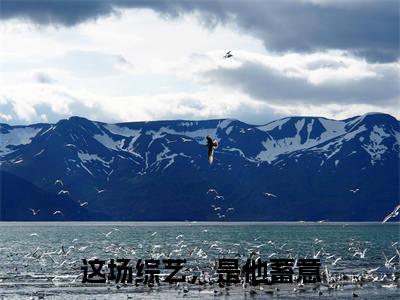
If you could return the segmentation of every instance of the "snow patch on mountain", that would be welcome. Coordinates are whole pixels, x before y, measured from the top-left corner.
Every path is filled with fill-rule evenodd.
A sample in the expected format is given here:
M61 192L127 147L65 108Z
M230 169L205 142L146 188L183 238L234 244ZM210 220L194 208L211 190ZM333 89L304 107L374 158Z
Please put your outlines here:
M262 131L266 132L271 131L278 127L279 130L281 130L283 125L289 121L289 118L285 118L283 119L277 120L269 123L265 125L259 126L257 128Z
M40 132L41 128L24 127L22 128L14 128L10 130L6 133L1 133L0 144L0 155L5 155L14 151L13 147L24 145L31 143L32 139Z
M171 152L170 149L163 144L162 145L164 149L163 151L157 154L155 162L153 164L157 165L155 166L160 166L162 161L167 160L168 160L167 164L164 166L163 170L165 170L171 165L175 162L175 157L177 157L179 155L175 153L168 155Z
M371 164L373 165L377 162L375 161L381 160L382 156L386 151L388 147L382 144L383 140L391 136L389 135L391 134L386 133L382 127L377 127L379 126L374 125L372 130L370 133L369 137L370 143L368 144L363 144L362 146L365 151L370 155L371 159Z
M151 135L152 135L152 142L150 142L149 147L153 141L157 139L162 138L167 134L174 135L178 135L183 136L194 139L197 142L201 144L205 144L207 135L211 135L213 137L218 139L217 132L217 128L211 128L199 129L192 131L178 131L169 127L162 127L157 131L147 131L146 134Z
M97 134L93 136L94 138L95 139L105 147L111 150L113 150L117 151L122 150L122 147L124 143L125 139L115 141L115 140L110 137L110 136L103 132L102 134Z
M364 126L360 126L360 127L353 131L346 134L343 134L340 136L333 137L333 138L322 146L317 145L309 149L318 153L323 153L324 156L326 160L328 160L333 157L340 152L341 149L344 142L351 141L349 140L353 139L359 134L363 132L368 129Z
M246 156L245 155L241 149L235 148L224 148L221 150L226 151L235 152L239 153L240 157L244 158L245 160L255 163L257 163L260 162L252 158L250 158Z
M311 147L321 141L308 138L302 145L301 140L300 132L305 124L305 118L297 121L294 125L296 133L294 137L287 137L279 139L275 139L271 138L261 143L265 149L260 152L255 158L260 161L265 161L270 163L276 159L279 155ZM311 126L307 126L308 136L309 138L312 128L312 123ZM284 124L275 124L274 128L279 127Z
M84 163L90 162L97 161L103 164L104 165L108 165L109 163L101 158L97 155L96 154L92 154L86 153L79 151L78 154L79 159Z
M226 131L226 135L228 135L232 132L233 128L233 126L229 126L226 130L225 133Z
M347 141L351 139L356 135L367 129L363 126L352 132L346 134L346 122L331 120L323 118L312 119L306 123L306 118L303 118L294 123L296 134L291 137L286 137L278 139L270 138L262 143L265 149L258 154L256 158L261 161L265 161L269 163L277 159L279 155L312 148L312 150L319 152L324 152L324 156L328 159L334 156L340 149L343 142L339 137L343 136L343 139ZM287 123L288 119L283 119L266 125L262 127L262 130L266 132L271 131L278 127L281 131L283 125ZM311 138L311 133L315 125L317 119L325 129L317 138ZM302 143L300 132L306 125L307 137ZM325 143L330 140L334 141L321 147L317 146Z
M222 121L221 121L218 126L219 128L224 129L228 127L234 120L232 119L226 119Z
M135 139L135 140L140 137L141 130L139 130L131 129L127 127L114 124L109 124L111 125L104 125L103 127L113 134L122 136L127 137L134 137Z
M186 122L182 122L178 124L178 126L187 127L195 126L199 124L198 123L197 121L188 121Z
M331 120L323 118L318 118L319 121L326 130L326 131L322 133L320 138L325 141L334 137L339 136L345 133L346 131L345 129L346 123L342 121Z

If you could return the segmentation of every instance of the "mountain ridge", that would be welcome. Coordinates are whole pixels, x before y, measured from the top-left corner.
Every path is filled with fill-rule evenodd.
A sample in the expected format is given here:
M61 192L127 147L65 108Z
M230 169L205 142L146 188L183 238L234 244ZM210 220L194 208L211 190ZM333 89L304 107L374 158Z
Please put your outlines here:
M58 195L60 188L53 183L61 179L70 195L61 201L74 203L88 202L86 209L101 220L256 220L273 221L330 219L335 220L377 220L398 202L398 170L400 137L399 121L391 115L379 113L370 113L342 120L335 120L319 117L288 117L261 125L250 125L235 119L191 120L175 120L140 122L128 122L109 124L75 116L52 124L43 123L21 126L0 125L0 165L2 170L29 182L47 193ZM208 134L220 141L215 153L215 162L211 167L207 164L205 139ZM8 208L3 208L3 214L9 219L32 219ZM205 192L214 187L224 199L219 203ZM353 211L363 200L362 212ZM65 220L80 218L72 213ZM312 206L308 210L303 207L307 203ZM354 195L349 189L359 189ZM265 196L264 191L277 197ZM47 220L45 215L36 218ZM40 199L32 199L32 205ZM13 195L11 189L6 195Z

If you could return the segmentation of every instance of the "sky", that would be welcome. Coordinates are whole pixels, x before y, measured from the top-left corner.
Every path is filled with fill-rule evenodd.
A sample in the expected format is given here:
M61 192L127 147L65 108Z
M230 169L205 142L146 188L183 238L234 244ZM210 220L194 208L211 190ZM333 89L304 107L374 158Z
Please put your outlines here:
M370 112L384 112L400 118L399 0L275 0L213 0L128 1L114 0L0 0L0 123L16 124L51 123L76 115L103 122L120 122L183 119L195 120L221 118L235 118L251 124L265 124L273 120L289 116L319 116L336 119L343 119ZM224 55L229 49L233 56L225 60Z

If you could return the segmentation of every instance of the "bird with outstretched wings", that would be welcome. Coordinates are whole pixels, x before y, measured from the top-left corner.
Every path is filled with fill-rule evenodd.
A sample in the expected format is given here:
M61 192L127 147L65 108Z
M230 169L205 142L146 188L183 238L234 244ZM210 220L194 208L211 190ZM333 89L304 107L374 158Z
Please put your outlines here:
M214 149L218 147L218 143L215 139L214 141L210 136L207 136L207 140L208 156L208 161L210 165L212 164L213 160L214 153Z
M231 51L228 51L224 56L225 59L229 58L233 56L231 53Z

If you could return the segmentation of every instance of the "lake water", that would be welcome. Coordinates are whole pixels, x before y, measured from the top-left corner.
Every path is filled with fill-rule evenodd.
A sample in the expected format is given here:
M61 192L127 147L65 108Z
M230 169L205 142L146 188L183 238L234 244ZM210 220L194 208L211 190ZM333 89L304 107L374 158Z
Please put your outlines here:
M237 299L296 298L308 299L328 297L338 299L347 299L355 294L361 298L376 299L398 299L400 290L400 259L396 249L400 249L400 223L379 224L375 223L225 223L181 222L126 222L122 223L94 222L34 222L0 222L0 299L76 299L169 299L184 298ZM135 266L138 259L151 259L181 258L188 259L184 270L188 276L196 274L216 279L214 267L219 258L238 258L241 267L252 253L264 261L270 258L321 258L322 284L307 284L300 286L293 284L265 285L254 287L238 284L227 289L216 284L181 284L177 286L161 282L160 286L150 287L143 285L107 283L101 284L83 284L81 267L83 258L88 260L98 258L107 261L112 258L131 258L134 276L136 272Z

